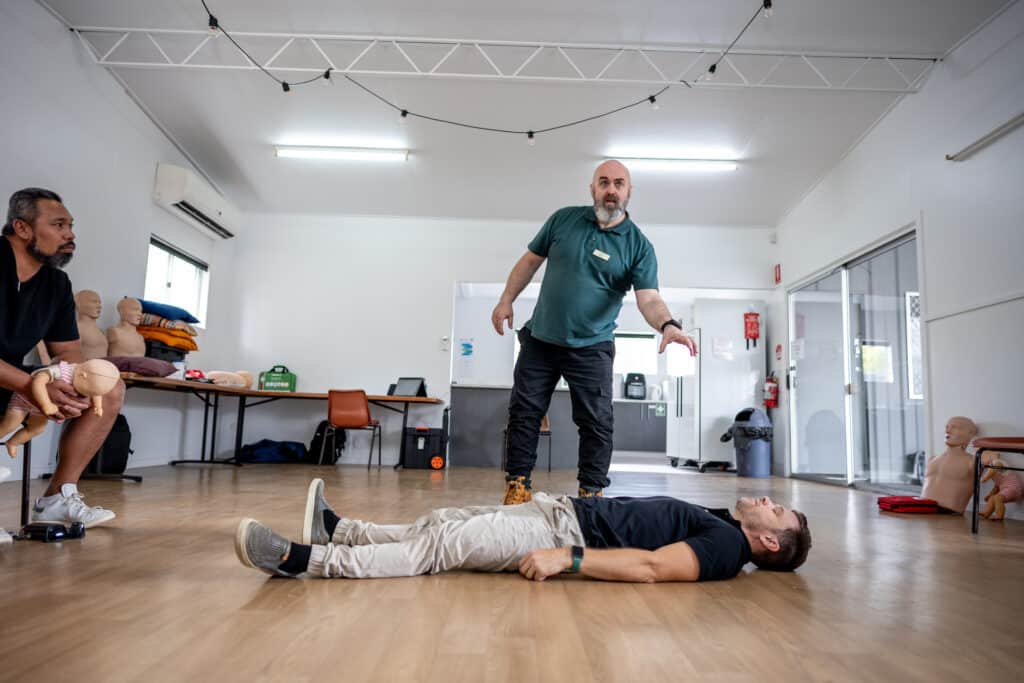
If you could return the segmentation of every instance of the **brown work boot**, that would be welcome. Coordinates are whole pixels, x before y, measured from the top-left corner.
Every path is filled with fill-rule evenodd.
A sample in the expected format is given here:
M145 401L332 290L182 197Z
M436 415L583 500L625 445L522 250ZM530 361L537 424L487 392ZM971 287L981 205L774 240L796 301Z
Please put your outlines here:
M503 505L516 505L526 503L532 501L532 495L529 482L525 476L506 477L506 487Z
M603 489L596 489L592 490L582 487L578 487L578 498L603 497Z

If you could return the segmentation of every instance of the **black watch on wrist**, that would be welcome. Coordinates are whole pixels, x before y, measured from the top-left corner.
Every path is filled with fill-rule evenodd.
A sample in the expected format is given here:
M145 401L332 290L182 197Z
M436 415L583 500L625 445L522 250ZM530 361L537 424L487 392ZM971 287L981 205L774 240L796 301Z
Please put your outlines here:
M663 323L660 328L660 332L664 335L665 328L670 325L674 326L680 330L683 329L680 323L674 319L670 319Z

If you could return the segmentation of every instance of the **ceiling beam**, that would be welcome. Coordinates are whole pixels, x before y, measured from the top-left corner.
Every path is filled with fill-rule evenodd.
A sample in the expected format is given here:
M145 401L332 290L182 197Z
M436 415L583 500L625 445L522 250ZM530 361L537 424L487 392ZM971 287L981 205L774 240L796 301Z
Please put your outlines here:
M785 51L732 49L713 80L707 80L707 67L721 56L724 46L693 47L467 39L330 34L231 32L234 38L247 47L259 44L272 55L260 66L246 59L218 33L200 30L80 26L72 27L88 46L95 63L111 69L141 68L164 69L258 70L261 66L279 73L322 73L329 68L340 75L576 83L590 85L636 85L742 89L759 88L906 94L918 91L938 57L931 55L885 55L808 51ZM173 60L168 42L186 46L187 54ZM471 56L476 66L452 59L460 51ZM280 65L283 56L296 46L302 49ZM224 60L221 45L236 61ZM136 36L152 49L141 50ZM351 58L338 59L341 52L351 52ZM423 49L435 56L423 56Z

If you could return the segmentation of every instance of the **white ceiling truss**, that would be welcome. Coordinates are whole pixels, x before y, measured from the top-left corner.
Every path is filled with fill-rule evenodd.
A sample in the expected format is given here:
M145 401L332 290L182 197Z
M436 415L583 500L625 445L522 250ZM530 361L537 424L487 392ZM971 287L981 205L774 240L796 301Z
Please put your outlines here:
M938 57L925 55L895 56L789 51L754 51L735 48L718 64L714 80L706 80L707 67L720 58L723 48L526 42L346 35L232 32L232 36L264 67L280 74L318 74L330 69L338 75L557 82L591 84L712 87L717 88L768 88L899 93L913 93L919 89ZM149 29L82 26L73 28L98 64L110 68L150 68L252 70L259 69L219 33L202 30Z

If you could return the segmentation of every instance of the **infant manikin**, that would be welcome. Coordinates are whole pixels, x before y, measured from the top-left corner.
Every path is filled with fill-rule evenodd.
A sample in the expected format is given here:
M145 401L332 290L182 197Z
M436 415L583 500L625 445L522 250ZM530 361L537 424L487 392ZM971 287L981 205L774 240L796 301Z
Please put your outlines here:
M93 359L77 364L63 362L40 369L32 373L31 394L37 404L16 393L12 396L0 425L0 437L18 429L6 442L7 451L12 458L16 456L16 449L44 431L49 418L59 413L59 408L50 400L46 385L54 381L63 380L71 384L80 395L90 399L93 412L101 417L103 396L113 389L121 378L114 364L101 359ZM17 429L27 418L27 423L23 428ZM35 405L42 407L42 413Z

